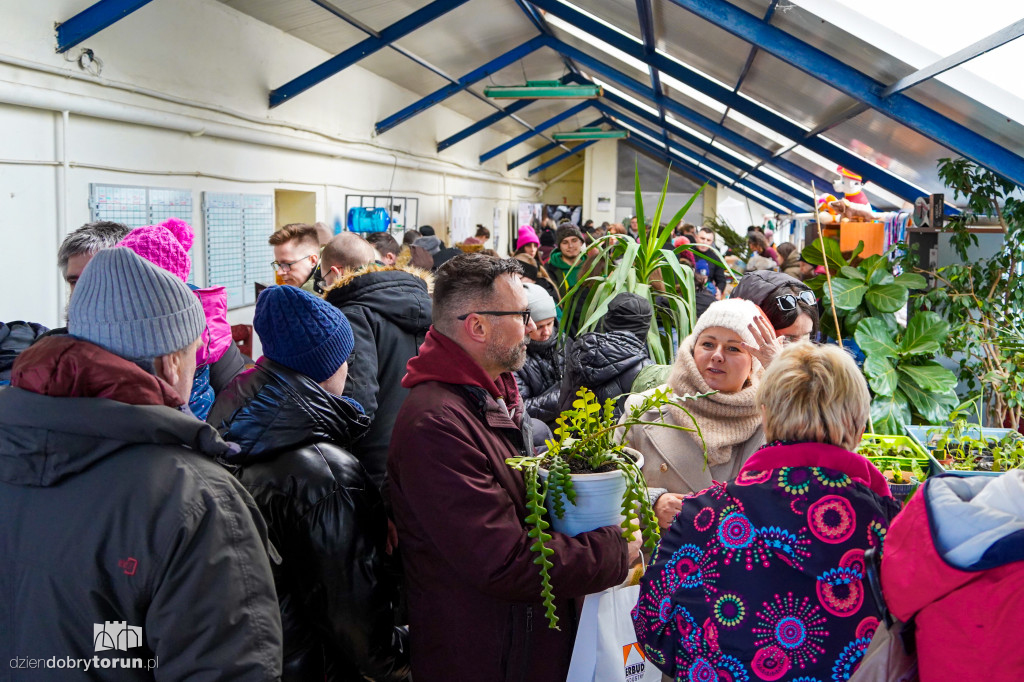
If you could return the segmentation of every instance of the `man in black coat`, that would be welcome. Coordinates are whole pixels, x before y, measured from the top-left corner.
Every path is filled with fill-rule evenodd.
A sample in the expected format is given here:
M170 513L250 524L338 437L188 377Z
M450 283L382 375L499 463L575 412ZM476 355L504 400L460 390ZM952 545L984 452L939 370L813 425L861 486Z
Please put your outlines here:
M646 299L635 294L624 292L614 297L610 303L603 324L604 332L587 332L567 342L565 366L560 391L559 410L563 411L571 406L578 390L584 386L593 391L600 402L616 397L616 417L621 416L626 398L640 370L652 363L648 355L646 341L653 314L652 308Z
M205 322L201 304L182 281L124 248L100 250L84 269L69 305L69 334L43 338L21 354L14 366L11 385L0 392L0 662L15 669L37 668L24 674L25 679L165 680L273 680L281 675L281 624L271 571L266 525L248 492L213 459L231 450L214 429L182 409L192 386L196 352Z
M270 538L284 559L274 572L284 633L284 680L351 680L400 681L408 676L406 631L395 626L393 613L398 591L385 564L386 516L380 494L361 464L348 450L370 422L356 402L343 396L354 335L344 315L324 301L296 287L277 286L266 289L257 300L254 323L265 353L254 368L238 376L217 398L208 419L225 438L241 447L241 452L223 458L254 498L268 522Z
M432 284L432 276L400 259L392 267L376 264L374 248L365 240L354 233L342 233L334 238L323 251L322 258L327 301L344 313L352 328L355 344L349 363L349 373L344 394L356 400L372 420L368 433L353 447L353 453L358 457L377 486L384 486L387 456L396 415L409 391L400 385L408 360L416 355L431 322L431 302L429 289Z

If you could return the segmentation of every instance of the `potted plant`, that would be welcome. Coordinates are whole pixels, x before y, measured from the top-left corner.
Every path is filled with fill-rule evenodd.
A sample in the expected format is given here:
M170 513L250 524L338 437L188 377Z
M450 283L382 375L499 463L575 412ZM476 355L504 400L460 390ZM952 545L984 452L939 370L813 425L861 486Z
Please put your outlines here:
M647 550L654 550L660 535L641 469L642 459L639 453L623 445L631 427L643 424L694 432L703 440L696 422L683 403L707 396L712 393L677 396L668 388L653 390L619 420L614 417L615 400L610 398L600 405L592 391L584 387L579 390L571 408L563 412L556 421L555 440L547 440L548 452L534 456L508 458L506 464L523 472L526 489L527 523L542 581L542 595L550 628L558 628L548 569L553 565L548 557L555 551L544 544L552 538L546 531L554 522L558 531L574 534L610 525L621 525L624 538L630 539L639 529ZM668 405L678 406L693 422L693 427L643 420L642 416L651 409L661 409Z
M942 420L959 401L954 391L957 376L934 360L949 335L949 324L934 312L920 311L913 314L905 328L897 324L895 312L907 305L912 290L924 289L928 283L921 274L905 273L895 276L891 273L889 256L899 247L895 246L882 255L873 255L853 265L863 247L862 241L848 260L842 255L837 241L825 239L823 256L820 241L806 246L802 253L803 259L815 264L827 264L833 274L830 295L825 276L819 276L805 283L821 296L824 304L835 311L842 335L848 340L851 336L864 356L863 369L873 395L871 410L872 430L876 433L900 435L904 426L913 422L934 423ZM839 338L832 315L824 315L821 321L823 331L834 338Z
M584 270L576 285L566 293L562 303L565 319L575 319L579 308L580 333L594 329L607 312L608 303L621 292L633 293L647 299L655 313L647 337L648 355L657 364L672 364L678 342L689 334L695 322L695 284L693 271L679 262L679 253L684 250L696 250L694 245L686 245L673 249L670 241L674 229L703 190L703 185L677 213L663 224L661 219L670 180L667 175L649 228L646 223L638 170L635 168L635 198L639 232L636 240L627 235L608 235L599 238L586 248L597 253L582 266ZM732 272L726 263L721 263L728 274Z
M857 452L863 455L878 468L886 479L893 497L903 503L916 490L920 483L926 479L932 468L931 461L927 454L912 438L905 436L865 433Z
M967 207L962 213L947 219L950 241L961 262L948 265L927 274L934 276L939 285L925 296L926 301L950 323L950 332L943 349L950 358L961 353L960 374L970 390L983 389L988 423L1019 429L1024 417L1024 347L1019 320L1024 316L1024 280L1021 265L1024 260L1024 202L1019 199L1020 187L965 159L940 159L939 176L952 191L954 199L963 199ZM1004 231L1003 243L995 254L970 260L968 248L979 244L977 235L969 229L983 217Z

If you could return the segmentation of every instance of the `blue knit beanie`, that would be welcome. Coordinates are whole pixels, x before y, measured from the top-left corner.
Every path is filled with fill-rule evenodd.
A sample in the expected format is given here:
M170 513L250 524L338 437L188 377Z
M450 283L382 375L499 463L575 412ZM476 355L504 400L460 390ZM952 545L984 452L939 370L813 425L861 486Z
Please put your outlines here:
M336 307L300 288L289 286L272 286L263 291L257 300L253 324L263 346L264 355L271 360L302 374L319 383L333 376L350 355L355 344L348 320Z

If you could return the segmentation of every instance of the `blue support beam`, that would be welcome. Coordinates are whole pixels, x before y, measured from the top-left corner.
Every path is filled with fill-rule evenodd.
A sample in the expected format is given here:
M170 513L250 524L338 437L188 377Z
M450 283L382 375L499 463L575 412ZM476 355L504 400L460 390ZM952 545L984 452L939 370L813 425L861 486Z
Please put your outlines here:
M511 116L537 100L529 100L518 100L497 112L486 117L438 143L437 148L438 153L448 148L487 128L506 117ZM571 82L576 78L574 74L568 74L560 79L563 84Z
M650 0L636 0L637 13L643 44L643 49L648 67L648 72L652 89L654 93L661 123L665 124L665 108L662 100L664 95L659 73L657 69L651 65L649 57L654 54L656 43L652 9ZM663 143L668 147L669 142L667 133L663 133Z
M543 131L585 110L593 105L592 101L586 100L549 119L538 125L532 130L526 132L494 148L480 156L479 161L481 164L498 155L539 134Z
M800 205L783 196L773 193L773 190L754 185L757 190L794 212L805 212L811 210L812 205L807 199L805 205ZM600 107L610 115L616 117L626 125L650 137L657 138L657 132L621 114L616 112L606 105ZM729 178L731 187L736 190L736 184L742 181L736 173L708 159L704 159L699 162L707 168ZM788 194L793 192L792 188L766 175L754 175L760 180L774 186L776 190L780 189ZM695 153L675 141L669 140L669 148L679 154L692 157Z
M474 83L501 70L537 50L545 44L543 36L537 36L461 77L455 82L445 86L394 114L382 120L375 125L376 134L381 134L406 121L436 104L441 102L455 94L464 90Z
M638 140L630 138L624 142L629 146L638 151L654 158L675 170L683 169L685 173L698 182L717 186L718 182L715 178L711 177L690 164L672 155L664 149L660 149L644 140Z
M459 6L465 3L469 0L435 0L429 4L412 13L381 31L378 36L371 36L276 89L270 93L269 102L270 108L274 108L361 60L422 27Z
M58 25L56 29L57 39L57 52L62 53L108 27L129 14L149 3L152 0L100 0L76 15Z
M512 162L507 166L507 170L511 170L561 145L557 142L553 142L538 149L517 160ZM583 127L594 127L599 126L602 122L606 121L606 117L602 116L584 125Z
M764 107L733 92L729 88L686 68L664 54L656 52L649 59L652 66L795 142L801 141L806 132L803 128ZM815 137L802 142L807 148L858 174L894 194L912 202L927 193L889 172L823 138ZM642 44L608 27L558 0L530 0L537 6L633 57L646 62ZM779 31L761 22L759 18L736 9L736 12L744 15L763 28ZM577 61L584 62L562 50L570 47L559 41L552 41L562 46L553 48ZM686 4L704 4L715 0L685 0ZM678 4L684 0L671 0Z
M886 98L881 95L886 85L867 76L827 53L814 47L723 0L670 0L675 4L754 45L845 94L870 106L890 118L1019 185L1024 186L1024 158L905 95L897 93ZM881 186L874 168L865 172L841 162L846 167ZM907 199L906 194L895 192ZM800 137L788 136L796 141ZM804 144L811 148L809 141Z
M517 100L503 109L492 114L438 143L436 151L440 152L491 126L501 120L521 110L536 100Z
M591 140L582 143L567 151L529 170L528 175L533 175L547 168L560 162L565 159L578 153L597 142L597 140Z
M663 98L663 104L670 112L715 136L731 144L739 150L762 160L771 160L771 164L809 186L813 182L826 186L831 186L831 182L820 178L810 173L797 164L781 158L773 159L773 154L740 134L693 110L669 98ZM566 44L556 41L552 45L553 49L562 51L602 78L649 99L654 99L654 94L649 87L610 67L598 60ZM612 93L606 92L603 97L618 104L625 101ZM577 82L589 82L584 79L576 78Z
M675 155L655 147L646 141L631 138L625 142L635 148L650 155L666 164L682 168L686 173L691 175L701 182L706 182L718 186L721 182L715 178L707 176L703 171ZM736 186L729 189L755 202L773 209L782 208L792 211L793 207L787 202L771 195L770 193L758 191L763 195L759 197L742 187ZM765 203L766 199L777 204L776 207Z
M772 187L805 203L800 211L808 211L813 208L812 200L800 194L792 187L770 175L756 169L748 172L751 176ZM728 162L735 164L733 160L716 148L667 122L664 129L707 152L714 153ZM656 133L604 103L598 103L597 108L609 116L615 117L648 135L656 136ZM740 182L741 178L732 171L705 157L701 163L717 172L732 178L733 183ZM632 106L629 111L653 125L662 125L656 116L638 107ZM680 153L691 155L696 153L669 139L668 145ZM792 207L798 205L791 201L787 205Z

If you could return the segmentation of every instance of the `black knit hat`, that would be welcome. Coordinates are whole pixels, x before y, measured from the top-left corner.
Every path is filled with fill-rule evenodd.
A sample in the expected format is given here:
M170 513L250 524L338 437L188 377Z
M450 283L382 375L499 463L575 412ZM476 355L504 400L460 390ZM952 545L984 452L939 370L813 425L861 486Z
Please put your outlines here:
M610 301L604 321L604 328L606 332L615 331L629 331L642 340L646 340L653 314L653 310L648 300L636 294L627 292L620 292Z
M556 248L560 248L562 240L574 236L580 239L581 242L585 240L582 232L579 227L571 223L562 223L557 229L555 233L555 242Z

